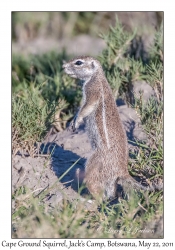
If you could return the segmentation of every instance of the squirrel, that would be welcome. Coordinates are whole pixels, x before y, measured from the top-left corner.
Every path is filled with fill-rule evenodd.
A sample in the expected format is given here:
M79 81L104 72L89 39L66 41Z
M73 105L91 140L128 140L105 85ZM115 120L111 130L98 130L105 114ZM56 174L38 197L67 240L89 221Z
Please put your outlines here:
M84 181L89 191L94 198L102 197L102 199L112 199L116 197L117 190L117 186L120 181L123 183L128 183L131 188L138 190L147 190L152 191L156 188L148 186L144 186L131 177L128 171L128 146L126 133L123 127L112 91L103 71L103 69L99 61L89 56L81 56L71 60L68 62L63 64L63 68L66 74L73 78L81 79L83 83L83 100L80 108L72 123L73 130L77 129L82 121L84 121L89 140L91 144L93 151L92 155L87 159L85 167L85 177Z

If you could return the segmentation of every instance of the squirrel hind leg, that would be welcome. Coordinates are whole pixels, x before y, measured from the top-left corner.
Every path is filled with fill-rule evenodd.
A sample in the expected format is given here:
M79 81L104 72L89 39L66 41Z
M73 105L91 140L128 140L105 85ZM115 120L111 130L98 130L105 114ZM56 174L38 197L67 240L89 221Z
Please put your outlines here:
M117 197L117 191L116 180L111 180L107 182L106 181L105 185L103 197L103 199L107 200L111 200Z
M86 185L86 186L93 197L98 200L102 200L103 195L103 191L104 185L103 180L101 177L101 172L102 166L100 160L99 161L96 157L92 157L86 162L85 175L84 182Z

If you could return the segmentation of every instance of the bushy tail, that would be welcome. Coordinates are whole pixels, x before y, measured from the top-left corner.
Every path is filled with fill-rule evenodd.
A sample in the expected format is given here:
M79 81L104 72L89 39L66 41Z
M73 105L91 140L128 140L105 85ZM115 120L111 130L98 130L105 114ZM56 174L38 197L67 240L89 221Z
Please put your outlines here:
M145 186L142 184L138 182L132 177L130 175L126 176L128 177L122 178L122 182L123 184L127 183L129 187L130 186L133 190L134 189L138 191L140 190L149 191L158 191L163 190L163 184L161 185L157 185Z

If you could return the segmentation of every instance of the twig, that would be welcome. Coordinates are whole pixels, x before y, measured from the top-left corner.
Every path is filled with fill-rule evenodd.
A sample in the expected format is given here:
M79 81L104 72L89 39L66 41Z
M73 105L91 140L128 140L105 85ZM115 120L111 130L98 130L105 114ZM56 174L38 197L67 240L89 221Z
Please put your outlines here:
M40 195L43 191L49 187L49 183L43 190L42 188L42 191L37 194L34 198L35 198Z
M138 204L143 210L147 212L147 208L146 210L140 203L139 201Z

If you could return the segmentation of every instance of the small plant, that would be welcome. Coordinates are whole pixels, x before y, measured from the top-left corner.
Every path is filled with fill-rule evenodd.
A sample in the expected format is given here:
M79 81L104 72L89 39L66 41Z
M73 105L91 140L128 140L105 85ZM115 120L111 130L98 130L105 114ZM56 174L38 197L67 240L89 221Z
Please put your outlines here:
M56 110L59 109L54 102L50 103L50 102L44 100L39 93L39 88L33 88L33 92L26 91L25 97L18 96L17 94L14 94L12 98L12 150L14 155L19 151L20 151L33 156L36 152L36 143L41 142L41 141L49 130L54 121L54 118Z

